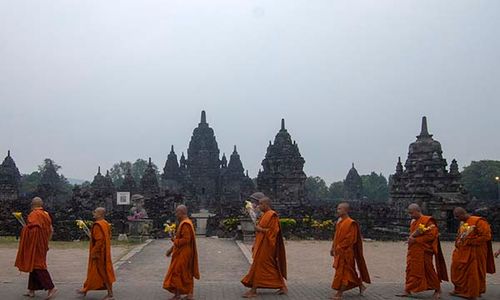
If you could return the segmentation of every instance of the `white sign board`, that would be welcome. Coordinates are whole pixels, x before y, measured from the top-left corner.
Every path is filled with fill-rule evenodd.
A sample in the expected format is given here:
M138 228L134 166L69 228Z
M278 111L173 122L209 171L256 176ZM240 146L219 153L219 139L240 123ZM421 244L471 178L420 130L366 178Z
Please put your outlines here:
M117 192L117 205L130 205L130 192Z

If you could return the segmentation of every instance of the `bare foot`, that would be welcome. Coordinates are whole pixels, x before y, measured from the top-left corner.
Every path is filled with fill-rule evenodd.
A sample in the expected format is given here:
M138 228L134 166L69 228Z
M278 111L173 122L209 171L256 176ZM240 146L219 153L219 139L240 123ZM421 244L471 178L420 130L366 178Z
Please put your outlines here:
M405 292L401 294L397 294L394 296L399 297L410 297L413 295L410 293L405 291Z
M251 290L247 292L242 295L243 298L252 298L257 297L257 293Z
M46 296L45 300L49 300L54 298L58 291L59 290L56 287L52 288L52 289L48 291L47 298Z
M30 290L26 293L22 295L26 297L31 297L31 298L35 297L35 291L31 290Z
M168 300L180 300L180 296L178 295L176 295L171 298Z
M284 287L280 289L275 293L278 295L284 295L288 294L288 290L287 287Z
M79 295L86 296L87 292L82 289L78 289L74 291Z
M342 293L337 292L335 295L333 295L331 299L334 300L341 300L342 298Z
M362 284L359 286L359 293L362 297L363 296L365 291L366 291L367 287Z

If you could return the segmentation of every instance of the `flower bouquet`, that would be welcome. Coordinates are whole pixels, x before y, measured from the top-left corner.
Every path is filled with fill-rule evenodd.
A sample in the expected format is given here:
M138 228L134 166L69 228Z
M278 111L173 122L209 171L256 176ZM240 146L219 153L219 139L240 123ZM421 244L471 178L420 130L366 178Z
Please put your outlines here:
M432 229L436 227L434 226L436 225L432 224L431 225L427 227L423 224L421 222L418 226L418 227L411 235L411 237L415 238L415 237L419 236Z
M255 225L257 221L257 216L255 210L255 209L251 201L247 200L246 202L245 200L245 210L248 214L249 216L252 220Z
M24 227L26 226L26 224L25 220L24 220L21 212L13 212L12 215L17 219L20 224Z
M463 241L466 237L474 231L475 227L473 224L472 226L465 222L461 222L459 230L459 241Z
M170 238L173 238L175 235L176 229L176 225L175 223L171 224L170 223L168 220L167 223L164 224L164 232L167 233Z
M76 225L85 232L88 237L91 238L91 233L89 228L87 224L91 225L91 223L90 221L76 220Z

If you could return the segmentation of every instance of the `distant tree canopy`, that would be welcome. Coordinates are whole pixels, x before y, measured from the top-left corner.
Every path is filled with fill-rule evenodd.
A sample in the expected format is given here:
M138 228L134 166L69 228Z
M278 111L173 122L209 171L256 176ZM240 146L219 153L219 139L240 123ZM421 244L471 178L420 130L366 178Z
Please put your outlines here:
M115 186L119 187L123 182L124 177L126 173L130 170L132 176L136 182L138 184L148 165L148 161L143 159L138 159L133 163L126 161L121 161L114 164L110 170L110 175L112 179ZM158 168L153 162L152 166L156 173L159 178L159 173Z
M500 176L500 161L490 160L483 160L479 161L472 161L470 165L465 167L462 173L462 182L465 188L475 197L482 200L489 200L498 199L498 186L495 177Z
M324 180L318 176L314 176L316 177L309 177L306 179L305 186L305 191L307 200L315 202L321 201L325 201L329 199L329 193L328 188Z
M334 182L330 185L329 190L329 198L334 201L338 201L343 199L344 197L344 185L343 181L337 181L339 182Z
M362 193L364 197L366 197L371 201L387 201L389 197L389 191L387 179L381 174L377 174L373 172L369 175L361 175L363 185L363 189Z
M55 163L52 159L46 158L42 164L38 166L38 171L33 172L30 174L23 174L21 180L21 185L20 190L21 194L31 194L36 193L39 189L41 185L49 186L53 189L63 193L70 193L72 189L72 186L64 176L63 174L59 175L58 172L61 168L61 166Z

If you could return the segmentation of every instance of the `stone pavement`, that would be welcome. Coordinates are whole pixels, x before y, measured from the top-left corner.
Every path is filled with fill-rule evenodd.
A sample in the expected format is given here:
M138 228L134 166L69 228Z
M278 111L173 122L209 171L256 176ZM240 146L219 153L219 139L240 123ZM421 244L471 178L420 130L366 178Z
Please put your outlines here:
M195 297L200 300L239 299L246 289L239 282L250 266L243 254L234 241L229 240L206 238L198 238L198 244L201 276L201 280L195 282ZM117 282L114 286L116 299L168 299L171 295L162 289L162 282L168 266L169 260L163 255L171 242L163 240L156 240L149 244L140 252L120 266L117 272ZM327 299L331 294L330 283L332 272L324 273L331 268L331 262L326 258L318 256L316 249L320 249L325 245L296 242L287 244L290 262L289 295L285 296L275 296L272 291L261 291L261 295L257 299L281 300L296 299ZM374 279L375 283L370 285L364 297L359 296L353 291L346 293L345 299L359 300L402 299L392 296L400 291L402 285L398 283L383 283L379 279ZM23 292L26 284L25 280L17 280L12 283L0 283L0 300L23 299L19 294ZM74 295L74 290L78 288L81 284L73 282L62 282L57 285L61 291L57 299L83 299ZM481 298L487 300L500 300L500 285L490 284L488 293ZM93 292L88 295L86 299L95 300L104 297L104 292ZM431 293L427 293L414 298L419 299L426 299ZM295 248L312 250L308 253L303 251L295 251ZM444 287L445 291L449 291L451 286L447 283ZM442 299L456 299L445 295ZM318 276L313 276L315 269ZM42 299L41 295L34 299Z

